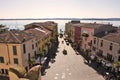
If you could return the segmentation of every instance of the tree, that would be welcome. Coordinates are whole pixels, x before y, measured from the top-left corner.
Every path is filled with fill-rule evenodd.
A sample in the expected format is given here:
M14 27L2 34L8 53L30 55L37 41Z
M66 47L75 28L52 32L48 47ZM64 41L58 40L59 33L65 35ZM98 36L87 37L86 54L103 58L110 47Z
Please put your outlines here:
M0 33L3 32L7 31L9 29L4 25L0 24Z
M68 32L68 36L70 39L71 35L71 32Z
M26 72L26 71L23 67L19 66L15 66L17 67L11 67L9 70L17 75L17 77L22 78L23 78Z
M86 33L83 33L82 36L84 37L88 37L90 36Z
M34 66L35 64L35 58L33 57L29 59L28 62L30 68Z
M77 48L77 44L75 43L73 43L72 46L75 51Z
M118 61L115 63L115 67L120 67L120 61Z
M50 42L46 42L45 45L49 47L50 46Z
M37 54L38 59L39 57L40 65L41 63L41 58L45 55L43 54L45 53L41 52Z
M29 64L33 65L35 62L35 58L31 58L28 62L29 62Z

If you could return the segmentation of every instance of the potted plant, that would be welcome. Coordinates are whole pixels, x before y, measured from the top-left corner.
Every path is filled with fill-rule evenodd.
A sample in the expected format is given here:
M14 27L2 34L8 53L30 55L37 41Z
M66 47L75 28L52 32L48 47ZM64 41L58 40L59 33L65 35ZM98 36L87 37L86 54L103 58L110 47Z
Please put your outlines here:
M90 36L86 33L83 33L82 36L84 37L88 37Z

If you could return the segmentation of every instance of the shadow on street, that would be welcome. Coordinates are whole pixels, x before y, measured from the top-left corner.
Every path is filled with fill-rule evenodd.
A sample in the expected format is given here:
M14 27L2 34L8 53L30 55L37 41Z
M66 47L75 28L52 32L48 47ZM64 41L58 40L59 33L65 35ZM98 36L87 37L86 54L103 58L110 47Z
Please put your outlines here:
M55 59L57 55L56 53L60 51L56 50L60 47L58 47L59 42L54 42L51 48L48 53L46 61L42 64L41 73L42 77L43 76L47 73L46 72L45 70L50 68L49 64L51 61L52 65L55 61Z

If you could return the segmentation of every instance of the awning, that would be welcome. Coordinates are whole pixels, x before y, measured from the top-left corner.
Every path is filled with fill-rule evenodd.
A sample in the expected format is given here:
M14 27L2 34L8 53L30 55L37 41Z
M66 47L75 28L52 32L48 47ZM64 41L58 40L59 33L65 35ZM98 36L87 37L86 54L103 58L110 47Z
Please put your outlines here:
M95 57L95 55L91 55L90 58L93 60Z
M106 66L108 67L112 67L112 64L111 63L107 63Z

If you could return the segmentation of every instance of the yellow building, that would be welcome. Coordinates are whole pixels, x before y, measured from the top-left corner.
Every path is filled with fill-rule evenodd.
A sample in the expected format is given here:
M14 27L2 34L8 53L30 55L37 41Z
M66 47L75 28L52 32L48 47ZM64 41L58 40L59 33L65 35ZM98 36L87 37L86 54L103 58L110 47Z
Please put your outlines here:
M38 46L39 51L42 51L43 48L47 50L48 52L47 48L48 50L48 46L44 45L47 43L47 45L50 45L51 47L50 43L50 39L55 38L58 33L57 23L50 21L46 21L48 22L37 22L25 25L25 31L26 31L36 36L39 44L39 48Z
M25 25L25 30L38 27L42 26L43 27L47 29L52 32L52 37L55 37L58 33L58 26L57 28L58 24L52 21L48 21L46 22L37 22Z
M50 46L50 41L52 34L52 32L44 27L43 26L39 26L39 25L34 23L34 24L35 25L30 24L30 27L32 25L32 27L28 29L27 29L24 31L35 36L37 40L39 53L43 53L42 52L45 51L44 53L48 53L48 44L47 46L48 42Z
M24 67L27 71L29 68L29 61L30 59L35 57L38 52L37 45L38 47L37 41L36 43L36 38L30 34L25 33L24 31L13 30L11 31L7 31L3 33L0 34L0 70L1 74L7 74L8 76L8 69L12 66L19 66Z

